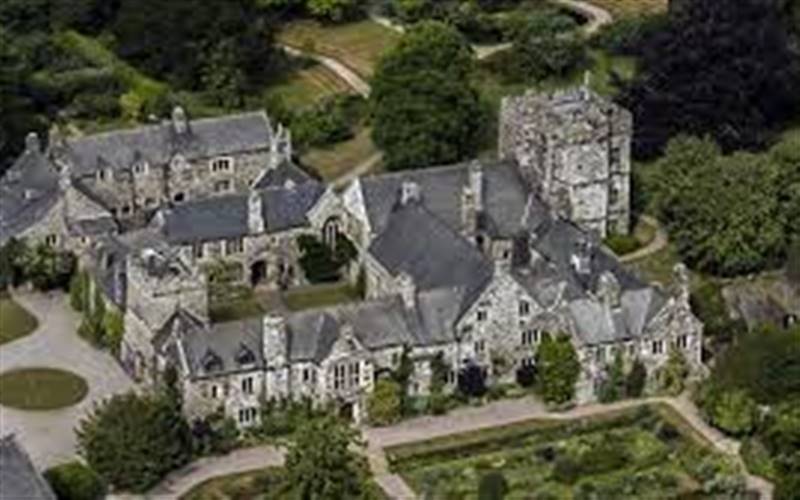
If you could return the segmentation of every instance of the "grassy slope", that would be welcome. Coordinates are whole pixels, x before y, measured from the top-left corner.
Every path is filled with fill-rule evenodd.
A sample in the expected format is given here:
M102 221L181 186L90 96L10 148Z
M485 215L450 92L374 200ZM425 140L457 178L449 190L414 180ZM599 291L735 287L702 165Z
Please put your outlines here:
M0 295L0 345L7 343L30 334L35 330L38 325L38 321L29 313L23 308L7 296Z

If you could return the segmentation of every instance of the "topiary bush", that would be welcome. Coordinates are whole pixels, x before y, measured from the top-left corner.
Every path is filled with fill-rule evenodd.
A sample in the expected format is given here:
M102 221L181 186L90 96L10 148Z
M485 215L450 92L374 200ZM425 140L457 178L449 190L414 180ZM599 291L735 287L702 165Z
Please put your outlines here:
M100 476L93 470L81 462L73 461L49 469L43 474L59 500L97 500L105 497L106 487Z

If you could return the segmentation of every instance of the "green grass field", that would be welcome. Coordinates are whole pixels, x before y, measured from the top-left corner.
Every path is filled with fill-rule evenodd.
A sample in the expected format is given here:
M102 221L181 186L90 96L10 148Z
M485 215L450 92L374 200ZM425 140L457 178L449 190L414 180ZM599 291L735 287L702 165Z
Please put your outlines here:
M741 479L741 469L734 461L715 452L705 440L697 440L686 423L667 407L654 406L618 412L601 417L571 421L537 420L393 448L386 451L394 471L398 471L418 494L432 498L476 498L480 479L490 472L502 474L508 486L508 498L689 498L711 480L726 478L735 483Z
M38 325L37 319L7 295L0 294L0 345L7 343L26 336L32 333Z
M371 128L362 128L353 138L326 148L316 148L309 151L301 157L302 163L315 171L326 182L332 181L345 174L350 170L368 160L379 152L371 138ZM376 165L369 173L377 171L381 165Z
M288 291L283 294L283 299L289 309L295 311L329 306L337 304L355 301L360 297L357 292L350 284L343 284L335 283L328 285L320 285L296 289Z
M338 59L359 74L365 77L371 76L375 66L381 55L397 41L401 35L390 29L368 20L331 26L325 25L315 21L304 20L291 23L278 34L279 41L302 50L306 50L323 54Z
M18 409L39 411L58 409L74 405L81 401L89 391L86 381L81 377L73 373L63 370L47 368L22 368L0 373L0 404Z
M332 71L320 64L315 64L308 68L297 70L279 82L270 86L265 90L265 94L272 96L277 96L282 99L285 105L291 108L302 108L313 104L326 97L341 94L351 93L352 91L348 85Z

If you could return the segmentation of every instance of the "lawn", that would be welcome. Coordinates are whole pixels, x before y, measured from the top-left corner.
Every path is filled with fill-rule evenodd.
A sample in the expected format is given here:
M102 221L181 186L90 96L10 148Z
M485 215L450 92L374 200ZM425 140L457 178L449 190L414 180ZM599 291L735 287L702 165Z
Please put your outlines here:
M329 182L345 175L348 171L370 159L380 152L371 140L371 129L362 127L352 139L338 143L329 147L312 149L301 157L302 164L311 168L325 181ZM369 172L373 172L380 167L378 161Z
M0 293L0 345L4 344L31 334L38 327L38 320L15 302L10 296Z
M355 288L349 284L336 283L328 285L318 285L290 290L284 293L283 298L286 305L290 310L295 311L323 307L355 301L360 298L359 294Z
M288 108L300 108L308 106L326 97L334 95L353 92L351 88L333 72L321 64L314 64L307 68L297 70L278 82L268 87L265 92L269 96L279 97Z
M606 9L615 17L620 17L660 13L666 11L668 7L668 0L589 0L589 2Z
M259 316L265 313L265 309L252 288L242 285L228 285L223 287L221 286L213 287L209 297L209 315L212 322L219 323L234 321Z
M401 35L390 29L368 20L337 25L324 25L315 21L302 20L291 23L285 27L278 35L278 41L302 50L316 52L339 60L363 77L368 77L372 75L375 65L382 54L398 40Z
M282 482L283 470L279 468L269 468L213 478L198 485L179 498L182 500L248 500L259 497Z
M81 377L73 373L63 370L47 368L22 368L0 373L0 404L18 409L29 410L50 410L62 408L76 404L84 398L88 392L87 382Z
M689 427L678 415L658 405L623 411L604 416L571 421L537 420L393 448L386 451L392 468L403 476L418 494L434 498L476 498L480 479L489 472L500 472L509 486L508 498L675 498L699 493L702 487L717 479L730 480L735 484L741 479L741 469L733 460L717 453L705 441L696 441L692 435L683 432ZM728 492L719 491L721 498Z

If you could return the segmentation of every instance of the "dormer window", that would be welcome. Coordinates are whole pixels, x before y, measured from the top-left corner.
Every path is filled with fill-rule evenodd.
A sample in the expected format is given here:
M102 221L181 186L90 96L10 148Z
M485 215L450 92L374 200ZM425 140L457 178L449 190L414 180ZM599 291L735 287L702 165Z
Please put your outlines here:
M220 370L224 367L221 358L217 354L210 350L207 350L202 360L202 366L206 372L211 372Z
M233 158L229 157L219 157L211 160L211 172L230 172L233 168Z
M236 355L236 360L238 364L242 365L246 365L255 363L256 359L254 353L246 346L242 344L239 349Z
M215 193L226 193L232 191L232 183L230 179L226 179L215 183L214 188Z

